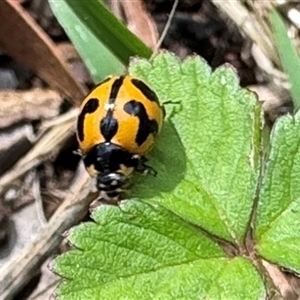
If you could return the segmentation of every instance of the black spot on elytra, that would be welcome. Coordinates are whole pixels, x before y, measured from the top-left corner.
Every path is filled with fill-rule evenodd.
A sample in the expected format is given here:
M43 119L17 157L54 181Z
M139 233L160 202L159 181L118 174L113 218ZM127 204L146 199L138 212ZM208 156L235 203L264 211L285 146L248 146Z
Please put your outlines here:
M159 103L159 101L157 96L154 91L151 90L143 81L133 78L131 81L133 85L143 93L145 97L151 101L156 102L158 105Z
M113 109L109 108L108 108L106 116L101 120L100 125L100 130L106 142L109 142L117 132L118 128L118 122L113 116ZM119 90L122 85L124 80L124 76L121 76L115 80L112 85L108 101L108 104L114 104L117 98Z
M99 106L99 102L98 99L94 98L90 98L84 106L79 115L77 123L77 130L80 141L83 141L84 139L84 120L86 115L95 112Z
M112 110L109 110L106 116L102 119L100 123L100 127L101 133L105 139L105 141L109 142L117 132L118 128L118 123L116 119L112 117Z
M121 86L122 86L124 80L124 76L121 76L117 79L116 79L112 85L112 86L109 99L109 104L113 104L116 100L117 96Z
M158 125L156 121L154 120L149 120L146 110L143 104L137 101L133 100L131 100L124 105L124 111L131 115L135 116L139 118L139 128L136 137L135 141L139 146L143 144L151 133L155 135L158 131Z

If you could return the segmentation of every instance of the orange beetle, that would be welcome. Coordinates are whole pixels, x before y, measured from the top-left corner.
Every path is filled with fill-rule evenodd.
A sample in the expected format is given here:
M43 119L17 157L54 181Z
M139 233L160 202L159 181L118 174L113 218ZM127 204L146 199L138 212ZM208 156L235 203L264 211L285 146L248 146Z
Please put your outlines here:
M164 108L160 104L154 91L150 89L146 83L132 76L127 75L123 76L111 76L96 86L87 96L83 101L77 123L77 137L85 166L91 176L97 176L97 188L100 192L100 197L105 200L111 202L118 201L121 193L126 190L128 183L128 179L134 170L143 171L154 171L150 167L145 165L146 160L145 155L151 150L154 145L156 137L161 130L164 117Z

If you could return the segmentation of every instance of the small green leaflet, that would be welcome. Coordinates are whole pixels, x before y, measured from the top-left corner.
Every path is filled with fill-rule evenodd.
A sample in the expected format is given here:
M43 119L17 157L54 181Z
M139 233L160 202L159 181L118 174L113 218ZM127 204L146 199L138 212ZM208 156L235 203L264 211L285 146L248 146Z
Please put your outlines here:
M266 258L296 272L300 273L300 257L299 253L300 245L300 115L298 111L295 117L291 116L282 117L276 124L271 139L271 150L269 159L258 206L256 228L257 247L260 254Z
M70 231L69 240L77 249L68 252L56 259L54 269L68 279L61 284L56 292L56 298L63 300L113 299L212 299L257 299L264 295L263 285L256 271L246 259L240 258L228 259L217 245L194 228L173 214L159 206L146 204L133 200L121 205L121 209L111 206L103 206L96 210L92 216L95 221L83 224Z

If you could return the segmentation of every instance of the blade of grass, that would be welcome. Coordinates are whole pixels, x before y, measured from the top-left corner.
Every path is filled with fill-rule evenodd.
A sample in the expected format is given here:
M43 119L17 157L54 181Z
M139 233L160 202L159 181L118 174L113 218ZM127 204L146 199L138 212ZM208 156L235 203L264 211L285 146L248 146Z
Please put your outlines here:
M105 6L105 5L96 0L82 1L66 0L63 2L67 3L74 13L96 38L102 43L125 65L127 65L131 56L137 55L141 57L148 58L152 55L152 51L138 38L127 29ZM58 1L50 0L50 4L53 6ZM102 55L98 51L98 55Z
M279 54L284 70L288 76L289 80L291 84L291 93L296 109L300 108L300 87L299 83L300 73L300 60L295 46L292 41L288 36L287 32L287 28L282 19L275 9L272 9L269 16L274 35L275 42L276 42Z
M65 1L49 1L49 2L53 11L60 23L62 25L73 44L82 58L90 73L95 83L102 80L110 74L120 74L124 73L125 66L120 61L89 29L74 12Z

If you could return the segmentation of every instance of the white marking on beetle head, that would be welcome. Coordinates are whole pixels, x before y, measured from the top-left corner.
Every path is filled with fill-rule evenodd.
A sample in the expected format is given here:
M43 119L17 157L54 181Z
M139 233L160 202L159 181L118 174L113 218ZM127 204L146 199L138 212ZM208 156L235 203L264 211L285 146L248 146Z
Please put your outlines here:
M112 173L108 174L109 178L113 180L117 180L119 177L119 175L115 173Z

